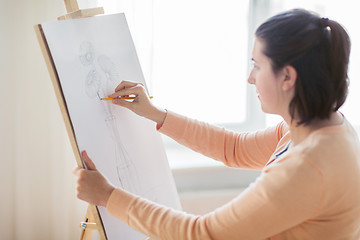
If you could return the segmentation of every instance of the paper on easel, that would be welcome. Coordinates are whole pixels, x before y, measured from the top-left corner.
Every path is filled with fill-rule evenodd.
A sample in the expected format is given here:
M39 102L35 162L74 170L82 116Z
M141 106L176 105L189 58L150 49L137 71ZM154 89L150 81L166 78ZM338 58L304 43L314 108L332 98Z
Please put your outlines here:
M161 138L155 127L155 123L141 117L124 108L114 105L109 101L101 101L98 96L105 97L112 93L118 84L123 80L145 83L135 49L124 14L115 14L88 18L51 22L42 24L44 34L55 65L75 135L79 150L85 150L92 159L101 173L114 185L153 201L180 210L180 204ZM147 237L137 232L118 220L107 214L106 208L98 207L108 239L143 239Z

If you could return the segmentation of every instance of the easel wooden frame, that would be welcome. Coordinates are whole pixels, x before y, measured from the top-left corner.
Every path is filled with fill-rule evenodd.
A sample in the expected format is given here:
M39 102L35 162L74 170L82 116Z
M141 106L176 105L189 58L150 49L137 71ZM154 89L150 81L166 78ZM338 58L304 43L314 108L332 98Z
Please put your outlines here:
M65 124L71 144L76 160L78 166L84 168L84 167L76 141L72 125L64 98L56 69L45 37L42 28L40 24L34 26L35 31L51 78L55 92ZM86 214L84 222L80 223L81 232L80 239L85 240L91 239L93 229L94 230L98 230L99 234L101 240L106 240L107 238L104 227L101 220L100 215L96 206L89 204ZM64 0L67 12L67 14L63 16L58 17L58 20L72 19L75 18L89 17L105 13L102 7L80 10L78 5L77 0Z

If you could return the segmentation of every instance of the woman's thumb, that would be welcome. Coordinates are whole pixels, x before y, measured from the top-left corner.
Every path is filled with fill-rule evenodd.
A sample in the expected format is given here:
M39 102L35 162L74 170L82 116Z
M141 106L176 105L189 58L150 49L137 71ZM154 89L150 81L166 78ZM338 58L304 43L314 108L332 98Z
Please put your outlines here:
M96 167L92 160L91 160L87 154L86 150L85 152L84 150L82 153L82 158L88 170L96 170Z

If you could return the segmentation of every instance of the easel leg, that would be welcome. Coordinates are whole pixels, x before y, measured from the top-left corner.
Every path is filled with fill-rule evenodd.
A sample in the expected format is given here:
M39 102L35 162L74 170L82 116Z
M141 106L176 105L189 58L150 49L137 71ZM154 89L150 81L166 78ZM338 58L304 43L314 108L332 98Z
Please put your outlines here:
M80 240L90 240L92 236L92 232L94 229L98 229L96 227L95 219L91 211L90 206L87 209L87 211L84 222L80 223L80 227L82 228L80 238Z

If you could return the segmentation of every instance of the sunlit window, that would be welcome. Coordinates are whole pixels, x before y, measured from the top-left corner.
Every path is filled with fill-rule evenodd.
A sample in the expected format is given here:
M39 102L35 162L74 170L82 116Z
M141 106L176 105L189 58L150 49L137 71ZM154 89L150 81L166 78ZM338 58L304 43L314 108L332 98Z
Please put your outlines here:
M248 1L229 0L225 2L216 0L199 0L195 1L189 0L155 0L154 5L154 52L152 86L152 91L158 103L176 112L198 119L213 123L243 122L245 118L246 94L248 24L247 18L248 8Z
M154 5L154 50L152 82L152 91L156 98L156 103L181 114L204 121L225 126L229 123L234 124L243 122L246 117L246 95L248 52L248 1L229 0L225 2L216 0L200 0L196 1L188 0L181 1L175 0L155 0ZM169 149L168 154L172 167L182 166L186 167L201 166L213 163L213 161L175 145L175 149Z

